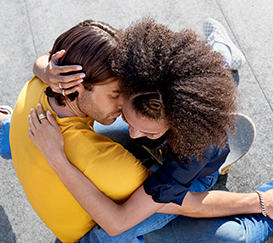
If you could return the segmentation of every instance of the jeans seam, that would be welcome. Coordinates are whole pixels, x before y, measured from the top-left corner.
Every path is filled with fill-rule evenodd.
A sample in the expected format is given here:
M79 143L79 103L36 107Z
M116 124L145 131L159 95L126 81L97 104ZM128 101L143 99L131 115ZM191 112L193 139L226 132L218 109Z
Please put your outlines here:
M155 222L157 223L155 223L148 228L150 229L145 228L145 232L143 229L139 234L139 236L146 234L153 231L158 228L158 225L162 225L163 222L167 222L164 224L165 225L159 228L160 229L162 228L172 220L176 218L179 215L171 215L171 214L167 216L167 217L166 219L166 214L164 218L165 219L160 219ZM148 229L148 233L147 231Z

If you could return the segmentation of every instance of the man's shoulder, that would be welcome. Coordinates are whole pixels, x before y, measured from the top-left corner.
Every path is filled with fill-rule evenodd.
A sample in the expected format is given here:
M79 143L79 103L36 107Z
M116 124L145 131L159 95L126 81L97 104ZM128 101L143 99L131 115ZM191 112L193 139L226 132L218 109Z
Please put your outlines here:
M63 135L65 139L65 149L74 148L74 152L81 153L84 156L90 155L91 158L101 155L101 154L106 156L110 153L115 153L110 156L115 157L115 154L127 154L128 152L123 146L113 141L109 138L100 134L95 132L93 128L85 121L80 120L74 121L70 123L69 127L65 128L61 126L63 130ZM71 150L70 151L73 153L73 151Z
M64 148L68 158L72 163L76 165L82 172L85 168L93 166L102 167L120 167L129 168L133 166L142 167L141 162L120 144L113 141L109 138L95 132L92 127L91 127L86 123L79 122L64 131L63 132L65 143Z
M33 76L27 83L28 86L33 86L37 88L42 88L47 86L47 84L46 84L40 79L36 76Z
M121 145L102 135L95 132L94 130L86 128L87 129L76 129L70 134L73 136L64 135L65 141L64 149L69 161L85 174L85 176L94 182L101 191L114 200L119 201L123 201L144 182L148 175L148 171L141 163L138 159L137 159Z

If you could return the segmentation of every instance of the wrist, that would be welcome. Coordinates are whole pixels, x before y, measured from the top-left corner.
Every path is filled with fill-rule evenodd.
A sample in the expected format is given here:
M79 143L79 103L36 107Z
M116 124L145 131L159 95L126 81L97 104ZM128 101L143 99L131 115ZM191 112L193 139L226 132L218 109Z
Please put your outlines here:
M259 191L257 189L256 193L258 194L260 203L261 210L261 214L262 213L264 217L267 217L267 212L266 214L264 199L263 194Z
M47 159L48 164L52 167L52 169L56 172L63 168L68 164L66 163L69 163L64 152L63 151L59 151L56 153L52 153L49 159Z
M39 57L38 57L35 62L33 67L33 71L36 76L43 81L47 83L47 79L46 81L47 76L48 60L48 55L43 55Z
M248 208L247 206L244 207L246 210L246 211L241 213L245 214L262 213L261 205L259 195L255 192L251 193L247 193L244 195L246 195L245 199L249 204ZM247 203L245 204L247 205Z

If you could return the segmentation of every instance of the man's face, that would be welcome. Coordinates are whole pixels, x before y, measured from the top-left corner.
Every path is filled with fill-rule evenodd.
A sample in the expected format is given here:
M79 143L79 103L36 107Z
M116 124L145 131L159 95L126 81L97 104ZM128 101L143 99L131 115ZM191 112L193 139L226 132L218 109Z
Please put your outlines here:
M80 87L81 91L79 92L79 96L77 102L78 107L82 112L90 117L95 120L104 125L108 125L112 124L121 113L122 106L123 102L123 99L121 95L118 81L116 78L112 78L105 81L105 84L97 85L93 86L92 91L85 90L83 86Z

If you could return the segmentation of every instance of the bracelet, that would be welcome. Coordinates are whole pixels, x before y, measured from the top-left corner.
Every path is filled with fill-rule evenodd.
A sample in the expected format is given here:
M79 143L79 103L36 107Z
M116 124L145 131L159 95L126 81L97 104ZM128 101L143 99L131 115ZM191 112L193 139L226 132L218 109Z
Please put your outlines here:
M268 217L267 216L265 209L264 199L261 192L260 191L256 191L257 195L258 194L260 201L261 205L262 213L264 217Z

